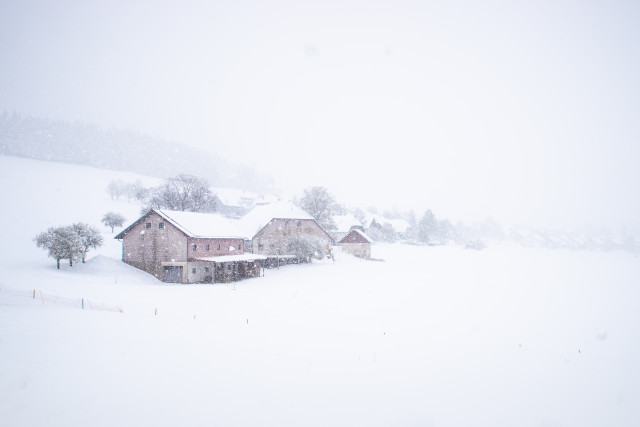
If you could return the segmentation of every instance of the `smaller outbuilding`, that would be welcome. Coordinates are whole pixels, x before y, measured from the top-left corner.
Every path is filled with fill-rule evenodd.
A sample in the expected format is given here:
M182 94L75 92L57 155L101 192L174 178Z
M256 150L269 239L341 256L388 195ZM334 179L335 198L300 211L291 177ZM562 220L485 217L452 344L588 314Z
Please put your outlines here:
M341 247L343 252L365 259L371 259L371 245L374 241L362 231L356 228L352 228L338 243Z

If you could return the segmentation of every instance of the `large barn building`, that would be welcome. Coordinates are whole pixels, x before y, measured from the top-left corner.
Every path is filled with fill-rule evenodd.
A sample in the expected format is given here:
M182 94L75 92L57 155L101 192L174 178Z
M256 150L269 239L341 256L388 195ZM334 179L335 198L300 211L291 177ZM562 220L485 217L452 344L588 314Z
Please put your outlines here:
M307 213L290 203L277 203L257 206L241 220L233 220L217 214L200 213L152 209L120 233L114 238L122 240L122 261L153 275L164 282L181 283L210 283L225 282L258 276L264 267L298 261L292 251L292 242L299 236L313 236L327 252L331 250L332 240L325 230Z

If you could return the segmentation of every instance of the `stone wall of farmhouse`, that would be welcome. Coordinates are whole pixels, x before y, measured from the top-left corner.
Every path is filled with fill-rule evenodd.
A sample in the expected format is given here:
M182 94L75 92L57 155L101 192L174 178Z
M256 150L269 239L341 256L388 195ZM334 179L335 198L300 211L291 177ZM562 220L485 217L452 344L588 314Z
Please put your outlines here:
M341 243L342 251L361 258L368 259L371 257L371 247L370 243Z
M253 253L270 255L277 254L287 254L288 245L290 240L303 234L313 235L323 241L327 251L331 248L332 243L331 239L327 234L314 220L308 219L274 219L260 231L256 235L252 240L252 247Z
M236 239L226 238L188 238L189 249L188 256L189 259L218 256L231 255L239 255L244 253L244 240L241 238Z
M162 281L164 277L164 273L161 262L186 262L188 255L187 237L179 230L153 211L128 231L123 239L123 261L155 276Z
M192 261L188 263L187 267L187 283L212 283L213 276L215 267L213 262Z

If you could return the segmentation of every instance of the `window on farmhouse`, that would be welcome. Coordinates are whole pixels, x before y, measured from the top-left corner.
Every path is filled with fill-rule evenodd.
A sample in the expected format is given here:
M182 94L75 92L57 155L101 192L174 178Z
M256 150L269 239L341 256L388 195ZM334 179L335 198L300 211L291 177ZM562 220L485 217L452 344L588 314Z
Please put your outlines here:
M164 224L165 223L161 222L159 224L159 229L164 229Z
M196 268L193 268L192 271L193 274L197 273L196 272Z
M217 245L217 250L220 250L221 246L220 248L220 244Z
M151 223L149 222L150 223L146 223L146 229L150 229L151 227Z
M206 246L206 250L209 251L210 250L210 246L208 243Z
M301 221L297 221L297 224L296 224L299 228L301 225Z
M205 272L209 273L207 272L209 272L209 267L205 267Z
M238 250L242 250L242 244L238 244Z
M197 247L196 243L195 245L194 243L192 247L193 251L196 251Z

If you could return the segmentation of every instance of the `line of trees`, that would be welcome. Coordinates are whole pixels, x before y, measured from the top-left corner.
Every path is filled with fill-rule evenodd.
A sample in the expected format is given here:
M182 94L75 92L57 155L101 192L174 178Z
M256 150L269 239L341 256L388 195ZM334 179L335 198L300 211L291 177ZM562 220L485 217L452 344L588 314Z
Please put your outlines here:
M103 237L97 229L85 223L80 222L67 226L51 227L46 231L39 234L33 239L38 247L48 251L48 255L52 258L56 260L58 269L60 269L60 261L64 259L68 259L71 266L75 260L81 259L84 264L86 255L90 249L96 249L103 244Z
M460 222L453 224L447 219L438 219L432 210L428 209L419 218L414 211L403 212L386 210L382 212L381 216L389 220L404 220L408 225L407 229L401 232L395 229L390 221L367 223L367 215L361 208L349 209L338 203L332 194L324 187L314 186L304 190L301 198L293 201L307 212L326 230L331 232L337 228L332 216L350 213L366 228L367 232L374 241L393 243L400 241L407 243L419 245L435 245L446 244L452 241L460 245L469 245L472 241L476 249L484 246L482 240L499 238L503 236L502 227L489 217L483 222L468 226ZM368 208L369 212L378 215L378 210L374 208Z
M145 188L141 180L137 180L134 182L126 182L120 179L109 181L106 190L111 198L117 200L122 196L126 196L129 202L133 199L140 201L145 200L148 196L148 189Z
M151 208L198 212L215 212L219 210L220 206L219 200L211 190L209 183L206 179L187 174L180 174L173 177L167 178L164 184L156 187L145 188L140 180L133 183L120 180L112 180L107 186L106 190L112 199L118 199L125 194L129 201L135 199L145 205L144 212Z

